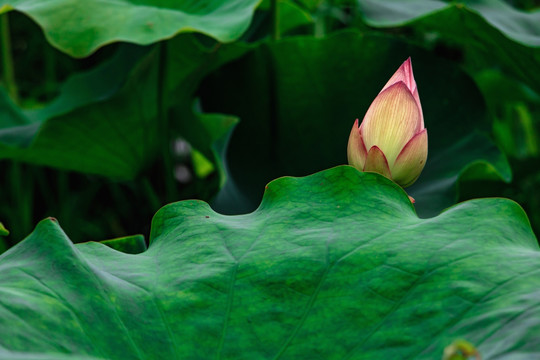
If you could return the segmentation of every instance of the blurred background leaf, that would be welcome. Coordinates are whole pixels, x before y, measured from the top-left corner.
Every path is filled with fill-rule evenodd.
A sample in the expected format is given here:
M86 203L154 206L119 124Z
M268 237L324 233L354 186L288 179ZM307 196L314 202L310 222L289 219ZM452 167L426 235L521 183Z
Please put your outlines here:
M0 14L12 10L21 11L40 25L48 41L57 48L75 57L87 56L103 45L120 41L146 45L170 38L181 32L199 32L224 42L234 41L242 35L249 25L254 10L260 0L167 0L158 2L147 0L140 1L130 0L122 0L111 2L91 0L73 2L68 0L52 0L40 2L29 0L0 0Z
M9 235L9 231L6 229L2 223L0 223L0 253L1 253L6 250L7 246L7 245L2 237L5 236Z
M124 85L119 87L118 80L113 76L104 76L107 69L98 72L102 80L96 83L95 88L86 80L94 78L96 70L68 83L60 97L48 107L41 110L32 112L22 119L14 104L4 101L3 108L11 108L12 114L17 114L17 118L3 117L0 121L0 157L16 159L41 165L120 178L132 178L144 167L155 154L158 141L155 123L157 123L157 63L150 57L134 68L129 81L123 78ZM129 66L129 62L119 57L119 66ZM112 83L109 87L101 83L110 79Z
M537 91L540 90L540 74L535 70L540 59L540 11L526 12L516 10L500 0L479 0L448 3L444 1L432 0L411 0L407 1L389 0L382 1L366 0L358 0L358 21L363 21L370 26L397 30L410 39L431 47L436 51L438 46L453 48L457 61L463 61L470 67L500 66L510 75L519 78Z
M0 236L4 236L9 235L9 231L6 229L2 223L0 223Z

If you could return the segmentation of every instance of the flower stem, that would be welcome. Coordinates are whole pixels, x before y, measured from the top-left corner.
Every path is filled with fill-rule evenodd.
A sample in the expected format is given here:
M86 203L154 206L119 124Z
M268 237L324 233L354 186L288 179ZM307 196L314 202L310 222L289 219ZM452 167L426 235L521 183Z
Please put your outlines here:
M321 38L325 36L327 29L326 30L327 22L326 24L330 5L327 1L322 1L319 5L316 11L315 17L314 30L314 36L317 38Z
M171 142L169 116L167 110L166 88L167 66L167 58L168 54L167 47L167 42L164 41L159 44L159 60L157 98L157 114L159 126L162 155L162 159L164 166L165 198L166 202L169 202L177 200L177 186L174 174L173 159L171 149Z
M272 40L277 41L275 40L279 40L281 36L280 31L279 7L279 0L270 0L270 11L272 19L272 27L271 32Z
M18 104L18 89L15 80L14 61L13 63L10 32L9 25L8 13L0 14L0 48L2 68L2 79L9 95L14 102Z

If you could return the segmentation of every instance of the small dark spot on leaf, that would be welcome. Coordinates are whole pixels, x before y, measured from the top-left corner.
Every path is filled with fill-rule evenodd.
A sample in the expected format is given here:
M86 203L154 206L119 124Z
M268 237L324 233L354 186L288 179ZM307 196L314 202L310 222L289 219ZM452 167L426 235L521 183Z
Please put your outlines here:
M58 220L57 219L53 217L49 217L48 219L54 222L58 222Z
M205 216L205 218L209 218L209 216Z

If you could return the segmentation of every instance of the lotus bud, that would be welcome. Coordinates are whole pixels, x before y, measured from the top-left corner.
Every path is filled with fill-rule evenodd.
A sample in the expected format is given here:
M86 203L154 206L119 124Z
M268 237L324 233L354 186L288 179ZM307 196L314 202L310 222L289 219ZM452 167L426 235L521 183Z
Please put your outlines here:
M347 151L349 164L362 171L379 173L392 180L403 187L411 186L419 176L426 162L428 150L427 131L424 127L424 120L416 83L414 79L410 57L404 62L379 93L369 108L360 126L357 118L350 134Z

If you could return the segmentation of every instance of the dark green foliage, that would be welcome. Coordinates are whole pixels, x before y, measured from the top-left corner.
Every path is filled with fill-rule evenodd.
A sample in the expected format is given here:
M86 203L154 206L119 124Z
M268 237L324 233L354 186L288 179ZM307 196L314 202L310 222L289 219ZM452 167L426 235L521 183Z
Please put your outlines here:
M539 357L538 246L524 211L511 198L525 209L536 233L540 229L540 12L534 0L468 0L459 2L434 0L230 0L134 1L0 0L0 333L0 359L242 358L347 359L440 359L446 346L471 343L485 359L533 359ZM355 118L362 119L369 105L398 66L411 55L428 133L429 155L423 174L407 192L417 200L413 206L400 187L377 175L361 173L345 165L348 136ZM465 202L483 196L500 198Z

